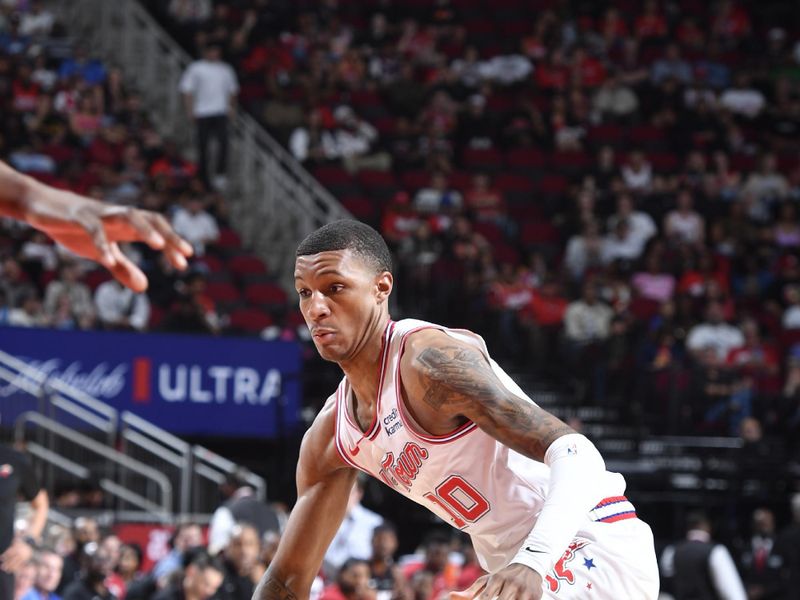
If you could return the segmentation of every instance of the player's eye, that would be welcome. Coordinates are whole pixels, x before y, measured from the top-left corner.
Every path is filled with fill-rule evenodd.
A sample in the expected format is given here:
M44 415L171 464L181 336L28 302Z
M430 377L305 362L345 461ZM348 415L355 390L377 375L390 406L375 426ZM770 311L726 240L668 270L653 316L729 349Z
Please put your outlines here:
M296 293L302 298L308 298L310 295L310 291L307 289L301 289Z
M331 293L336 293L344 289L344 286L341 284L332 284L329 289Z

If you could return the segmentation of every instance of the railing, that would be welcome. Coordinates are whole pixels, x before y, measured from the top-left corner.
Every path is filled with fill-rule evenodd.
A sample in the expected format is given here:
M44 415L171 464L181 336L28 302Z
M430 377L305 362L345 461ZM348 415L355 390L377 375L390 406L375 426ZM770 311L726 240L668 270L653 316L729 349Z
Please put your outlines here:
M114 500L116 514L136 515L147 520L164 521L172 515L203 515L213 511L217 503L217 487L228 474L244 472L246 481L255 489L258 499L266 499L266 483L264 479L201 446L190 444L128 411L119 414L117 410L37 368L0 350L0 395L2 399L3 427L9 426L7 415L14 416L13 438L23 444L42 468L45 487L52 489L57 481L65 479L75 482L93 481Z
M333 220L347 218L349 214L334 197L317 182L291 155L248 115L239 110L230 127L230 201L232 219L246 243L263 257L283 283L289 285L294 250L299 240L315 228ZM185 148L191 148L193 127L186 115L178 88L180 77L191 59L136 0L73 0L64 14L76 38L91 41L91 46L106 60L122 67L127 79L140 92L161 132L173 138Z

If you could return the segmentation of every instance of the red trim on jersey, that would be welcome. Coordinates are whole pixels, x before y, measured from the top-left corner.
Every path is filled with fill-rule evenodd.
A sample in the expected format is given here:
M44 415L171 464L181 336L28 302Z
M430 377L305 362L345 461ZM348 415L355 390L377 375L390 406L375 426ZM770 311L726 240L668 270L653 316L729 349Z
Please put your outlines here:
M426 443L439 444L448 443L478 428L474 422L469 421L451 432L440 436L435 436L428 433L420 432L411 422L411 418L410 413L407 419L405 413L407 411L402 399L402 387L400 371L400 366L402 357L408 337L411 334L424 329L437 329L441 331L445 331L444 329L431 325L425 325L412 329L403 336L398 353L395 381L397 402L401 419L408 430L415 436Z
M346 404L344 413L347 420L360 434L364 438L374 441L380 431L380 401L383 389L385 379L387 359L391 337L395 327L395 322L390 320L384 332L382 342L382 350L380 366L380 376L374 415L372 424L366 433L354 422L350 415L350 406ZM345 402L348 396L346 392L342 401Z
M599 508L608 505L620 502L629 501L625 496L619 496L617 497L607 497L597 504L594 508Z
M340 406L340 399L345 395L342 393L343 387L341 384L337 387L336 398L336 410L335 431L334 435L335 439L335 445L338 453L344 462L350 466L369 474L371 474L361 467L350 458L348 457L344 448L343 447L345 441L341 439L340 430L340 419L342 406Z

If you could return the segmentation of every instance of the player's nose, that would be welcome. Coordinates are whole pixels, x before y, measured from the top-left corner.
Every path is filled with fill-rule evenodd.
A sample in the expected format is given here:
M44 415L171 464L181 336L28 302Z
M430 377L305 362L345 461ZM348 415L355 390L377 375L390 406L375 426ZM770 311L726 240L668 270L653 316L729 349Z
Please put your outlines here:
M316 322L330 315L330 309L324 294L318 292L314 292L311 297L308 307L308 318L312 321Z

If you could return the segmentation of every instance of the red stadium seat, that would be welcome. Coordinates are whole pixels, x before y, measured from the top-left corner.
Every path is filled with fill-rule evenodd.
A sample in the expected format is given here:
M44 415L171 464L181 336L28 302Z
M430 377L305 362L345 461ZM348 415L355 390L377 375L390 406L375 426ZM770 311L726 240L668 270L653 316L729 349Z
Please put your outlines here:
M601 124L589 128L587 135L587 140L592 146L597 147L608 145L614 147L622 146L627 140L627 133L625 129L618 125L614 124Z
M91 271L84 276L84 282L93 292L102 283L111 279L111 275L106 271L102 269L98 269Z
M462 158L465 167L472 170L497 171L502 167L503 161L502 155L496 149L492 148L482 149L468 148L464 150Z
M376 211L376 203L367 198L359 196L353 196L341 199L342 204L356 219L370 222L375 219Z
M499 243L503 242L505 236L501 229L495 224L491 222L477 222L474 226L474 231L482 236L494 247Z
M234 303L241 300L241 295L237 287L230 283L221 281L217 282L213 282L209 281L206 285L206 294L216 303Z
M240 308L231 313L229 321L229 328L235 331L241 332L258 334L266 328L274 324L273 318L268 314L260 310L249 308Z
M260 283L247 286L244 291L244 295L247 302L252 305L259 306L266 306L278 308L282 308L288 303L288 295L282 287L274 283Z
M567 178L561 175L544 175L538 183L538 189L540 193L546 196L559 196L564 194L567 192L569 184Z
M223 269L223 264L222 260L215 256L206 254L207 255L195 258L193 262L197 265L204 267L209 273L220 273Z
M505 193L526 193L533 194L535 187L533 181L528 177L520 175L508 174L501 174L496 177L494 181L494 186L499 190Z
M221 248L232 249L239 249L242 245L241 238L237 232L228 228L224 228L219 231L221 232L217 241L214 245Z
M542 245L555 244L559 242L559 234L557 229L552 225L545 221L531 221L523 224L520 237L522 243L528 246L533 245Z
M322 166L314 169L312 172L314 176L322 185L327 186L346 185L352 183L352 177L347 171L340 167L334 166Z
M535 148L519 148L509 151L505 156L508 167L518 172L537 172L542 171L545 165L545 156L541 151Z
M397 183L392 172L388 171L372 170L362 170L357 175L357 181L365 188L370 189L379 188L396 187Z
M401 182L404 190L410 193L413 193L429 185L431 178L430 172L426 170L411 170L401 174Z
M227 264L228 269L237 276L253 274L266 274L268 270L266 265L260 257L253 255L239 255L230 259Z
M652 166L654 171L658 173L673 173L679 168L680 164L678 156L672 153L666 152L662 153L655 153L648 155L647 159Z
M550 158L550 163L552 168L562 173L573 174L588 169L591 165L591 159L588 154L581 152L554 152Z

